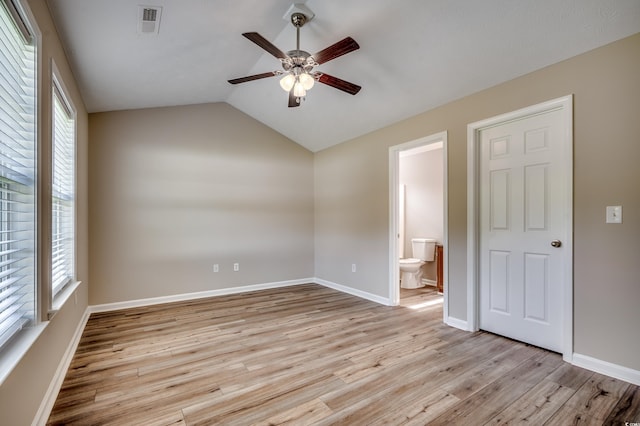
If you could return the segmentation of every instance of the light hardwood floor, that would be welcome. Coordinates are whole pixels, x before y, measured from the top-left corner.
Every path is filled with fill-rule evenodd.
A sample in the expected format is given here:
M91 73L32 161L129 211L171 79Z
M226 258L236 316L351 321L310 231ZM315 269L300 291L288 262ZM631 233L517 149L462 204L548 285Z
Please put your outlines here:
M319 424L371 425L384 424L501 425L506 424L595 425L640 422L640 392L639 387L563 363L560 355L484 332L468 333L443 325L440 298L433 289L402 291L402 306L386 307L320 286L313 284L91 315L49 420L50 425L232 425Z

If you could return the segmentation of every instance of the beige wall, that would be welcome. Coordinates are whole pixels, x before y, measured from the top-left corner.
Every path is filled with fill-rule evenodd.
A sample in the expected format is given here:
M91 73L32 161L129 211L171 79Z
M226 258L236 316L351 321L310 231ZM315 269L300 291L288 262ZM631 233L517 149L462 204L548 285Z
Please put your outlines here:
M436 149L399 158L399 183L405 185L405 258L412 257L412 238L434 238L439 244L443 244L444 227L443 206L444 199L443 164L443 149ZM425 262L422 268L424 274L423 278L435 281L437 277L436 262Z
M90 305L101 304L204 291L232 287L308 278L313 276L313 154L227 104L220 103L90 114L90 278ZM232 264L240 263L240 270L233 273ZM220 272L213 273L213 264L219 264Z
M68 65L46 5L43 0L27 0L42 35L39 51L39 83L40 103L38 111L39 119L38 131L40 139L39 165L40 203L41 214L38 225L44 236L50 229L50 201L48 191L50 169L49 165L51 138L51 60L54 60L64 84L77 111L77 192L76 196L77 256L76 261L77 277L83 283L76 289L76 297L71 296L49 323L43 332L0 387L0 424L13 425L30 425L35 416L68 346L81 322L87 306L88 282L88 241L87 160L88 120L85 108ZM42 260L48 257L48 239L43 239L40 243L40 254ZM48 262L44 262L40 271L41 281L46 274Z
M449 312L452 317L466 321L466 210L467 124L538 103L574 93L574 352L640 371L640 341L637 337L637 329L640 324L640 263L637 258L640 251L640 138L640 54L640 33L636 35L459 100L383 129L315 154L316 228L316 275L320 278L384 297L388 296L388 147L448 130L448 193L449 257ZM604 223L606 205L624 205L624 221L623 225L608 225ZM360 262L357 273L351 273L347 266L356 259Z

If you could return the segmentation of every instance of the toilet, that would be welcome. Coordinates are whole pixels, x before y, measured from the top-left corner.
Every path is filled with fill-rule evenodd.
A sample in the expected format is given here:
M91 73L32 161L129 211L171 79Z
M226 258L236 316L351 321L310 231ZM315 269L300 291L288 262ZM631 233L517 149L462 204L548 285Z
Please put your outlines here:
M399 260L400 272L401 276L400 281L402 288L413 289L423 287L421 279L422 275L422 265L427 261L432 261L434 260L436 240L427 238L412 238L412 254L413 258L401 259Z

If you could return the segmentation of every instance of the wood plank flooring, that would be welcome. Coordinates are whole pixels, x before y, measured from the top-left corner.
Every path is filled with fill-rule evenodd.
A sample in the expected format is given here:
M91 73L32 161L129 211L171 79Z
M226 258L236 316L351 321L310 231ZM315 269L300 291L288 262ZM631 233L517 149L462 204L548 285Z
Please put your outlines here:
M48 422L52 425L342 425L483 425L525 424L540 425L623 425L627 422L640 422L640 392L639 387L563 363L560 355L484 332L468 333L443 325L441 298L433 289L402 290L402 306L386 307L317 285L299 286L117 311L91 315Z

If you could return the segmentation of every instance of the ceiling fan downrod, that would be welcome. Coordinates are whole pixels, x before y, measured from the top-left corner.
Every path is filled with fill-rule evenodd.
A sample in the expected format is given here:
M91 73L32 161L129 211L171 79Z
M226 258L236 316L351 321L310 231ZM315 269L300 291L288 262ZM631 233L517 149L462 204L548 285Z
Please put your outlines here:
M291 20L292 24L296 27L296 49L299 53L300 49L300 29L307 21L307 17L302 13L296 12L291 15Z

